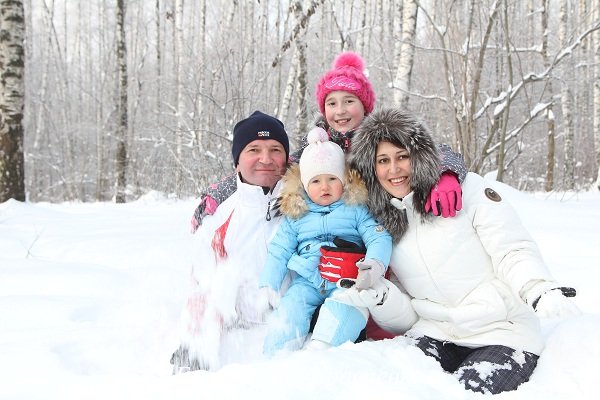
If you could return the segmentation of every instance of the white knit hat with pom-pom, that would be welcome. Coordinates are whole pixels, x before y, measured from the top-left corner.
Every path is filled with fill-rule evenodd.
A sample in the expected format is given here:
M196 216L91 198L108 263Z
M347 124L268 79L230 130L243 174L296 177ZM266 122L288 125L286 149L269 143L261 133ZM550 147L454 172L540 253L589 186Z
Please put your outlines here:
M320 128L313 128L309 133L307 137L308 144L303 151L299 163L301 180L306 190L311 179L318 175L325 174L330 174L336 176L343 184L345 173L345 156L340 146L330 141L328 136L324 129Z

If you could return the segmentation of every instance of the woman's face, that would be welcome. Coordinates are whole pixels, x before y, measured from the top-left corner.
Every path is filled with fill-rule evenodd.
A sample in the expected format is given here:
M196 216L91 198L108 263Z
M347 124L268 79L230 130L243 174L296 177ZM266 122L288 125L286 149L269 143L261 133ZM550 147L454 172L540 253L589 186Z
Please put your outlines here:
M339 132L347 132L356 128L362 123L365 115L365 110L363 105L357 96L345 91L333 91L326 96L325 103L325 115L328 125L335 130Z
M408 151L389 142L380 142L377 147L376 156L376 176L378 181L385 190L393 196L401 199L411 192L410 182L411 172L411 168L410 157Z

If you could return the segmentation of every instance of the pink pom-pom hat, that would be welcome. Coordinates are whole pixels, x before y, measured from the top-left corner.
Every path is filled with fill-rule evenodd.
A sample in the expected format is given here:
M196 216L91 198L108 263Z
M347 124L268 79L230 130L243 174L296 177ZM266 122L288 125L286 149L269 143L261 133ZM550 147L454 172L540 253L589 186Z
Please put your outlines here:
M328 94L334 91L345 91L356 95L364 106L365 112L367 114L371 113L374 107L375 99L375 95L370 82L364 74L364 61L357 53L349 51L340 54L335 60L331 70L325 73L318 82L316 88L316 97L321 113L325 116L325 100Z

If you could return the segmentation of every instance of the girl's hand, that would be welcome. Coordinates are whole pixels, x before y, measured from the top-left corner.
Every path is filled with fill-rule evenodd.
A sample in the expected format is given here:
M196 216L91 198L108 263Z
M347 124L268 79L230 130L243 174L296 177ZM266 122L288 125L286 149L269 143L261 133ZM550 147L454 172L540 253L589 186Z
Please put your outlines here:
M433 187L425 205L425 211L428 212L432 210L434 215L439 217L440 213L444 218L456 216L456 212L462 209L462 190L458 180L454 173L447 171L442 174L437 184Z

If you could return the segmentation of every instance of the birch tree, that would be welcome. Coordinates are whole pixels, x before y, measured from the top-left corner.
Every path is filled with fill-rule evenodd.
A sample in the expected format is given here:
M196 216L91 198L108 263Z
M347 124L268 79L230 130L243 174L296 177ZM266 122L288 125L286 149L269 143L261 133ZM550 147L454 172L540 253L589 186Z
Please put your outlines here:
M396 67L390 71L390 75L395 78L398 75L402 59L403 41L402 42L403 28L403 1L397 1L399 2L394 2L393 7L394 5L392 17L389 19L396 22L391 25L391 32L393 39L393 58L392 67ZM405 95L394 87L393 96L397 105ZM380 13L383 15L382 4ZM382 33L381 42L383 42L383 31Z
M128 85L127 56L125 30L125 17L126 9L124 0L117 0L116 14L117 34L117 52L118 83L117 94L117 126L116 137L117 141L116 162L116 188L115 199L116 203L122 203L126 202L126 190L127 182L126 178L128 161L127 136L128 126L128 109L127 105L128 99Z
M551 191L554 187L555 146L555 118L553 110L553 101L551 101L546 110L545 116L547 131L546 164L546 171L544 187L545 191ZM541 30L542 34L541 41L541 54L545 68L548 69L550 65L550 58L548 48L548 35L549 31L548 20L549 4L550 0L542 0L541 21ZM553 90L552 79L547 79L547 91L551 99L553 95Z
M25 201L24 156L23 142L24 138L23 120L24 100L24 72L25 56L24 52L25 22L23 3L19 0L0 0L0 7L0 203L12 198L21 201Z
M297 103L295 135L293 135L297 138L305 132L307 132L307 106L306 102L307 82L307 71L306 48L306 43L305 36L308 29L308 23L307 21L295 41L296 53L295 57L296 67L296 88L295 90ZM298 25L302 25L303 11L302 2L296 1L293 6L293 10Z
M294 146L298 146L301 138L307 130L308 118L308 108L306 103L307 83L306 33L309 27L310 17L316 13L318 7L323 3L323 0L307 2L307 7L303 7L302 1L296 0L290 5L290 10L294 16L295 23L289 38L285 41L271 65L274 68L278 66L284 54L290 47L294 46L294 51L292 60L289 69L282 99L281 106L277 115L279 119L284 120L289 113L291 107L293 94L295 93L296 103L297 107L295 117L296 124L295 129L295 135L292 135Z
M109 172L109 159L107 147L106 126L107 112L103 100L104 95L103 89L107 80L100 78L96 95L97 100L95 116L96 158L95 178L96 184L95 199L99 201L109 200L111 194L110 188L111 184ZM98 54L103 54L104 50L107 45L105 42L106 22L105 1L101 0L97 17L99 21L99 33L97 50Z
M175 54L176 72L175 80L176 92L176 114L177 126L175 132L175 139L176 145L175 154L176 162L181 163L183 156L183 134L185 127L184 119L185 115L184 88L184 66L183 49L184 45L183 28L183 0L175 0L175 14L174 18L175 46L174 50ZM182 169L177 167L175 177L175 192L179 195L182 183Z
M206 69L206 28L206 0L201 0L199 4L199 13L198 17L195 21L198 26L197 51L196 57L197 61L197 70L202 71L197 78L198 82L198 89L195 98L195 105L194 109L195 119L194 127L195 136L195 140L198 146L199 153L202 154L206 151L204 143L206 141L204 135L206 128L210 123L210 113L206 112L205 108L206 86L206 77L204 72Z
M506 140L507 128L509 121L511 103L510 97L505 106L500 114L495 117L500 126L497 132L499 146L498 147L496 164L497 168L496 180L500 182L504 182L504 175L506 163ZM507 0L502 0L502 30L504 34L504 41L506 60L506 77L508 86L512 87L514 83L514 77L512 56L510 39L509 34L510 30L509 25L509 16Z
M394 104L406 108L408 104L410 85L414 54L414 43L416 30L418 7L414 0L403 1L402 9L402 21L401 25L402 29L401 33L399 57L395 80Z
M564 150L564 172L563 179L564 189L574 189L574 134L573 129L572 102L571 93L568 85L563 82L561 90L561 103L563 122ZM567 38L569 7L567 0L561 0L560 5L559 41L562 48L567 48Z
M596 188L600 191L600 30L596 30L593 35L594 39L594 61L593 98L593 125L595 149L596 176L595 183ZM596 0L593 0L595 4L594 8L594 21L600 21L600 1Z

